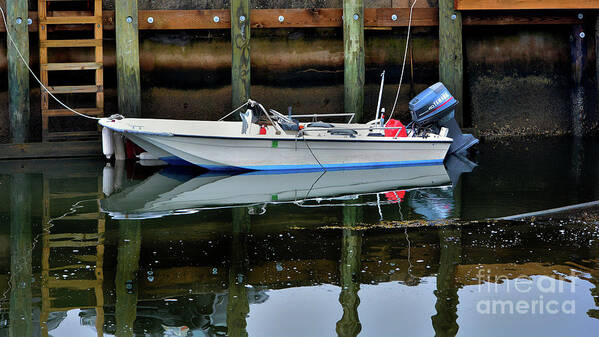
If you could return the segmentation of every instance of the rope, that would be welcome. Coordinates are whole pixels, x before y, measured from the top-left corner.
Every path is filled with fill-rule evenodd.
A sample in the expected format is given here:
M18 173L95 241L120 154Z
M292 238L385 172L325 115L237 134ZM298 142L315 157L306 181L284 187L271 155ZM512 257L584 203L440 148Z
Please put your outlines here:
M397 104L404 75L405 67L407 56L410 37L411 28L412 20L413 9L418 0L415 0L412 4L410 8L410 12L408 28L404 55L401 73L399 84L392 110L390 115L387 119L387 121L391 120L392 117Z
M252 107L256 102L250 99L248 99L248 101L244 103L237 108L221 118L217 121L221 121L223 120L237 111L243 107L249 104L251 104Z
M65 104L52 94L46 86L42 83L29 66L28 62L27 62L22 54L18 48L11 35L9 30L9 26L6 19L4 11L0 5L0 11L6 28L6 32L10 42L12 43L17 53L21 60L25 65L31 74L44 90L57 102L66 109L80 116L91 119L96 120L102 119L101 118L90 116L79 112L71 108Z

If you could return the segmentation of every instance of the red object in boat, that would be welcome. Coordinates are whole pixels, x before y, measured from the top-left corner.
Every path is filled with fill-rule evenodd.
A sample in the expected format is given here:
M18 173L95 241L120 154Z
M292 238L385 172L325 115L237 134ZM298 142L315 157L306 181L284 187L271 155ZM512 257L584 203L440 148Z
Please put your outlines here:
M259 133L261 135L266 135L266 127L263 125L261 125Z
M393 202L391 203L401 202L405 197L406 191L402 190L398 191L396 191L386 192L385 195L388 201Z
M390 119L385 125L385 127L401 127L401 129L385 129L385 137L395 137L396 135L399 137L407 137L407 131L405 127L401 122L401 121L393 119Z

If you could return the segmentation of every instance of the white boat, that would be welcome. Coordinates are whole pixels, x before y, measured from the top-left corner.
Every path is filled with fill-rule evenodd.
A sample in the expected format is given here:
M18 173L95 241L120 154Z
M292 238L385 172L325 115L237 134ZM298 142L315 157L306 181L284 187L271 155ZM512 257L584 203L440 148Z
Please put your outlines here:
M99 124L103 126L103 139L104 153L109 157L123 145L118 146L121 138L126 138L148 152L149 156L174 165L196 165L211 170L227 171L235 170L325 170L354 168L358 169L395 166L438 165L442 163L448 152L455 152L474 145L474 138L456 142L456 137L464 137L452 117L453 109L457 102L442 84L438 83L417 96L410 104L413 120L412 127L402 131L404 126L391 126L380 119L377 107L377 119L365 124L349 123L298 122L297 118L313 117L311 118L336 117L349 114L286 116L274 110L267 110L260 104L251 100L245 105L246 111L240 114L242 121L199 121L112 117L100 119ZM123 137L114 137L114 133ZM116 138L116 145L111 143Z

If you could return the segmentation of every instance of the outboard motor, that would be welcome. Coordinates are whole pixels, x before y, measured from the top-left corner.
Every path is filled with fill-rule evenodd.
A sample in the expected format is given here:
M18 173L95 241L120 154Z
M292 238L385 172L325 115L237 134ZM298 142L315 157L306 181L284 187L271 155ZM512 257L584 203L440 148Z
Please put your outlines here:
M448 155L456 153L462 153L480 141L471 134L463 134L460 127L454 118L455 112L455 107L459 102L454 98L446 87L440 82L426 89L410 101L409 107L415 129L422 129L427 128L435 131L439 131L441 127L445 127L449 130L448 137L452 138L453 142L448 151Z

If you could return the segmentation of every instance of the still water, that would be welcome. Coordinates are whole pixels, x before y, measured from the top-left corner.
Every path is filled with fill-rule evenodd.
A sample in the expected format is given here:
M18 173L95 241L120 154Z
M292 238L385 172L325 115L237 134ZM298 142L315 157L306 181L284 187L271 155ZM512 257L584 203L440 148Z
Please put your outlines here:
M83 159L0 162L0 336L477 336L593 336L599 329L599 208L572 211L512 221L494 220L501 217L599 200L599 141L548 140L483 143L470 160L458 160L449 171L442 166L411 167L351 171L224 175L169 168L149 168L130 164L107 168L103 160Z

